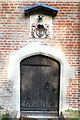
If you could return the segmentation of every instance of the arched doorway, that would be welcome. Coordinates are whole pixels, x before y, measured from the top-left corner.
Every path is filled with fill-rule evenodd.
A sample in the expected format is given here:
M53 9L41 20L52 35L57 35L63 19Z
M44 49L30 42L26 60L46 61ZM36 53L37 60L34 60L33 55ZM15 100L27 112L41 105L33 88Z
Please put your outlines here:
M23 48L12 53L10 57L10 61L8 67L8 80L11 80L13 84L13 95L12 99L13 111L15 111L15 116L16 114L17 118L20 118L20 64L22 60L31 56L35 55L39 55L39 54L43 55L48 56L51 58L53 58L59 61L60 63L60 89L59 106L59 116L60 114L60 113L65 111L65 110L69 109L69 106L66 101L67 90L68 82L67 80L70 78L70 79L74 77L75 73L75 71L73 67L69 66L68 62L63 51L60 49L50 46L41 45L40 43L34 42L36 43L32 43L28 45ZM30 114L29 116L27 117L30 117ZM48 112L49 114L49 111ZM32 113L31 115L32 116Z
M40 114L40 112L53 114L53 115L58 116L59 112L59 100L60 82L60 65L59 61L56 60L47 56L42 55L38 54L40 55L36 55L29 57L28 57L24 59L20 62L20 108L21 114L26 114L32 111L33 113L34 114L37 110Z

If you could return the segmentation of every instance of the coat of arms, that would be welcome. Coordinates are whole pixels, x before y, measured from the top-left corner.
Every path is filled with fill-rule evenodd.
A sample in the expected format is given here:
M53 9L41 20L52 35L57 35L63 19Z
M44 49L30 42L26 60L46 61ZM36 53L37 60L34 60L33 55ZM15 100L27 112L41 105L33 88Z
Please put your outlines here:
M42 20L43 16L41 15L39 16L37 17L39 17L38 20L38 24L33 23L32 26L31 35L33 38L37 37L41 38L42 37L46 38L49 37L50 32L49 29L49 24L44 24L43 26L43 21Z

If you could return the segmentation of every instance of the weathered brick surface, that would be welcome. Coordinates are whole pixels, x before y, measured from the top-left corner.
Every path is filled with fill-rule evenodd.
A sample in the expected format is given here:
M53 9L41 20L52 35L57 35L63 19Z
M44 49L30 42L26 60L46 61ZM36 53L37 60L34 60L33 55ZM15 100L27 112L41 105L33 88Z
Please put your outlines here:
M41 41L40 39L41 44L46 44L50 46L54 46L58 48L61 48L63 52L64 52L70 66L74 67L75 69L75 78L73 79L69 79L68 82L69 84L67 88L67 97L66 95L67 103L73 108L78 108L80 104L80 96L79 94L80 90L79 85L80 87L80 46L79 33L80 27L79 29L80 11L79 2L78 0L74 1L75 0L70 1L50 0L22 0L24 1L20 0L5 0L7 1L1 0L0 3L0 104L4 105L4 102L1 101L4 101L6 99L5 105L11 105L11 100L9 103L8 101L12 96L12 85L9 85L9 82L7 76L7 71L9 60L10 53L19 49L25 46L31 42L40 41L39 40L31 39L30 40L29 34L29 30L28 19L25 18L23 9L29 6L34 5L37 3L47 3L47 5L54 6L55 8L59 8L60 10L57 16L53 19L52 28L52 39L43 39Z

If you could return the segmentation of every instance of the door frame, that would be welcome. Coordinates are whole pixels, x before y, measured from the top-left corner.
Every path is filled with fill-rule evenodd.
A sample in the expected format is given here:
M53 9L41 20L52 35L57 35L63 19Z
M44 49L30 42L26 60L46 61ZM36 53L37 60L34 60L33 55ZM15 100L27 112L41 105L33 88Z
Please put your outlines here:
M25 46L26 47L22 48L21 49L16 51L11 54L8 67L8 80L10 80L12 82L13 86L13 96L12 101L13 111L15 111L15 114L18 119L20 116L20 63L23 59L28 57L31 56L40 54L43 55L48 56L57 60L60 62L60 89L59 104L59 114L69 108L68 104L66 103L66 99L67 89L68 81L66 81L70 78L73 78L75 74L74 68L70 67L64 53L61 49L56 48L53 46L54 47L43 45L42 46L39 42L35 42Z

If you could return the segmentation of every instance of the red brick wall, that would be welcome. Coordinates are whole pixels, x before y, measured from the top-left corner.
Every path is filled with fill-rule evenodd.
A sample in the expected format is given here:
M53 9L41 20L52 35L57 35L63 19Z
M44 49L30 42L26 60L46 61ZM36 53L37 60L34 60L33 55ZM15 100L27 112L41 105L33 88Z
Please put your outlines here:
M26 18L24 17L24 13L23 9L29 6L34 5L37 3L41 2L42 3L47 3L47 5L54 6L55 8L59 8L60 10L58 14L53 20L52 28L53 30L53 35L52 39L44 39L40 40L41 44L46 44L50 46L54 46L58 48L61 48L63 52L64 52L70 66L74 67L75 69L75 78L73 79L68 79L69 85L67 88L67 94L66 99L67 97L67 103L73 108L78 108L78 107L80 104L80 94L79 96L80 89L78 89L80 84L80 67L79 62L80 64L79 58L80 60L80 56L79 49L80 51L79 30L79 23L80 17L79 13L80 11L79 4L78 0L75 1L73 0L69 2L59 1L57 0L55 3L55 0L32 0L15 0L17 1L9 0L5 0L7 1L2 0L1 2L0 0L0 89L3 91L3 89L9 88L9 85L7 75L7 71L9 60L10 53L19 49L25 46L31 42L39 41L39 39L30 39L29 36L29 26L28 26ZM4 92L0 92L0 105L4 99L5 101L5 98L10 98L12 94L4 94L2 93Z

